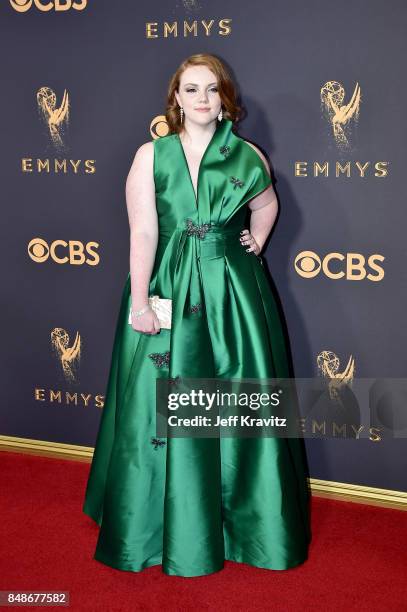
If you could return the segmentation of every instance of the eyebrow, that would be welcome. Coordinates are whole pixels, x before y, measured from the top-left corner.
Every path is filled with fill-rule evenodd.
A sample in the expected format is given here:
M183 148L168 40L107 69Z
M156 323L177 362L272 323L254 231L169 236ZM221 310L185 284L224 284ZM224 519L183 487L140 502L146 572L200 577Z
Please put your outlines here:
M199 86L197 85L199 84L191 83L188 83L184 84L184 86L189 85ZM213 82L209 84L208 85L208 86L213 85L217 85L217 82Z

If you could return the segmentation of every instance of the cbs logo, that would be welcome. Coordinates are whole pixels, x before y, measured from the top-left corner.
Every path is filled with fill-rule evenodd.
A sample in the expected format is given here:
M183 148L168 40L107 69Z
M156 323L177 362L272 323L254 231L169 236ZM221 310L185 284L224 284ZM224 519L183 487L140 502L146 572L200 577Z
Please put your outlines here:
M296 256L294 264L295 270L301 277L309 279L317 276L322 271L329 278L335 280L343 278L347 280L362 280L366 278L377 282L383 279L384 275L384 269L376 262L383 262L385 258L381 255L377 254L372 255L367 258L361 254L357 253L329 253L321 259L315 252L309 251L302 251Z
M87 7L87 0L74 1L72 0L55 0L54 2L43 0L10 0L10 4L15 11L22 13L26 12L34 5L39 10L43 12L47 12L53 9L60 12L70 10L68 9L83 10Z
M28 245L28 253L31 259L37 263L42 263L46 261L50 258L58 264L84 265L85 263L91 266L97 266L100 260L99 254L92 249L98 248L99 244L95 242L88 242L85 246L82 242L73 240L68 241L60 240L53 241L50 245L44 240L40 238L33 238Z

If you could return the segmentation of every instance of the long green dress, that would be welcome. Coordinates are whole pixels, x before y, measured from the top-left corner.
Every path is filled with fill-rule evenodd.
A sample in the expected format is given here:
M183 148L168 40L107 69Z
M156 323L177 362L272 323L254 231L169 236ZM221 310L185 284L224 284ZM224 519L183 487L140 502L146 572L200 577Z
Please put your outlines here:
M182 145L177 133L154 140L154 175L159 226L159 240L149 289L151 294L173 299L172 327L152 336L136 332L128 322L131 296L130 273L125 284L116 330L107 390L82 511L94 519L100 528L94 559L118 569L136 572L150 566L162 564L162 571L168 575L197 576L222 570L225 559L282 571L306 561L310 539L309 516L309 495L302 438L249 437L191 438L156 438L155 382L157 377L262 378L291 376L287 347L275 298L260 258L239 243L247 210L246 203L272 183L261 160L251 146L232 131L233 121L223 119L218 125L200 163L197 198Z

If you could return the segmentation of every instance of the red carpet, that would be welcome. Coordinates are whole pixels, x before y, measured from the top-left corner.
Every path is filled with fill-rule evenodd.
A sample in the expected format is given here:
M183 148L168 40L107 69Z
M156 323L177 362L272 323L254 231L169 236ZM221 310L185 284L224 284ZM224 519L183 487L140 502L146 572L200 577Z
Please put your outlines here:
M2 546L0 566L0 590L61 590L70 592L72 610L97 611L170 610L271 610L275 611L334 610L405 611L407 607L407 512L317 498L313 498L312 513L313 538L309 560L300 567L281 572L254 568L228 561L222 571L208 576L189 578L165 576L159 567L148 568L141 573L130 573L110 568L92 559L98 531L97 525L81 511L89 464L13 453L0 452L1 496L0 534Z

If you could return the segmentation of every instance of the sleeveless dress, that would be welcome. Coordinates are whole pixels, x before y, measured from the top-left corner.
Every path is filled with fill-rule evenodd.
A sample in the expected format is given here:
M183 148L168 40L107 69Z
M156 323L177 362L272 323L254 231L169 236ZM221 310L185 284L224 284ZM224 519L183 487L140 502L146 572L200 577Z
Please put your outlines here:
M266 276L261 259L239 242L247 210L246 203L272 183L260 158L250 145L232 132L233 121L221 119L200 162L197 198L179 135L170 134L154 141L154 176L159 227L159 239L148 293L172 299L172 327L152 336L136 332L127 321L131 304L130 273L125 284L116 329L107 389L82 510L100 526L94 559L114 568L137 572L152 565L162 565L162 571L168 575L197 576L221 570L225 559L262 568L284 570L306 561L310 536L306 462L303 438L156 438L156 377L260 378L292 376L286 342L275 297Z

